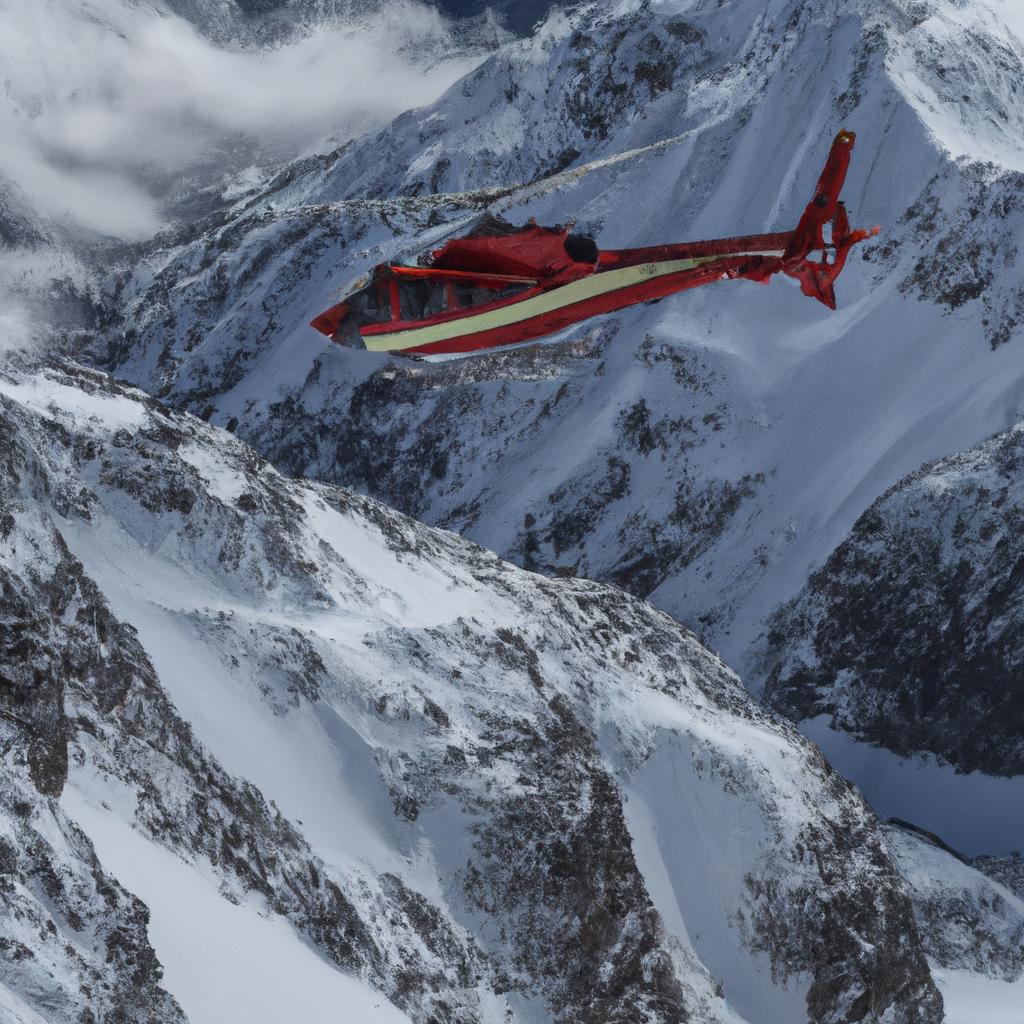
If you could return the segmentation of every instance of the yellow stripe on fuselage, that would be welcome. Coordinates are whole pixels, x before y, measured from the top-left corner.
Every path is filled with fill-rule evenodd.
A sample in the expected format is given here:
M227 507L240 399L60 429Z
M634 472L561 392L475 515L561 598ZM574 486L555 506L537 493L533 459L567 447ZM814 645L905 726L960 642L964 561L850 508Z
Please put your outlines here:
M706 263L738 256L782 256L783 250L771 251L756 251L650 263L596 273L522 301L466 317L385 334L363 335L366 349L372 351L398 351L512 325L612 291L632 286L645 280L691 269Z

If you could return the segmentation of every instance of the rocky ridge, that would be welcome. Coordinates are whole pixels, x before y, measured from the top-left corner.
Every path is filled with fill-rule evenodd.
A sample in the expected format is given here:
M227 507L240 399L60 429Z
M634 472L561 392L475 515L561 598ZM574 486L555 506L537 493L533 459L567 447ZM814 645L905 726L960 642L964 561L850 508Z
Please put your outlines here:
M58 828L76 839L58 850L60 885L94 863L87 842L67 818L83 802L215 877L230 900L282 917L326 958L386 994L414 1020L532 1019L541 1006L557 1019L738 1020L792 1019L795 999L812 1022L850 1019L940 1020L942 1003L929 978L908 903L868 807L793 730L756 707L732 674L668 617L605 587L526 574L454 536L432 531L351 493L285 479L230 436L79 368L7 369L1 384L6 436L4 565L37 612L19 616L11 583L4 609L29 644L66 666L41 685L5 685L6 758L28 806L16 814L30 832ZM26 1007L71 1021L82 993L71 982L44 1004L22 969L8 982ZM129 981L131 965L151 961L135 909L125 957L100 971L111 992ZM328 812L305 800L326 754L363 767L346 785L327 767ZM100 897L85 890L67 896L78 916L55 920L66 933L98 914ZM152 966L137 993L171 1020L176 1012ZM689 855L655 838L685 809L692 832ZM708 876L685 865L718 849L734 851L718 867L708 905ZM702 808L718 804L747 839L737 845ZM289 789L286 765L302 743L304 793ZM324 829L344 805L350 807L345 850ZM23 891L33 869L8 863L9 893ZM33 911L46 929L57 911L37 900ZM46 948L34 940L23 958L41 960Z
M1022 613L1024 560L1017 550L1024 505L1020 471L1024 461L1024 430L1018 426L967 452L930 464L896 484L860 517L850 533L794 599L771 618L765 641L767 702L796 720L827 714L833 726L903 755L930 752L960 770L1008 776L1024 775L1024 691L1021 686Z
M551 16L532 38L505 45L436 103L335 151L298 161L222 215L162 239L107 296L102 316L69 340L72 350L173 403L235 430L285 471L355 487L429 522L453 528L518 562L544 571L609 580L668 609L742 666L764 615L792 592L877 494L927 459L970 446L1012 419L1020 354L1009 342L1018 330L1019 147L1012 94L1024 54L1004 24L948 3L774 4L745 14L667 0L656 4L590 5ZM384 259L414 259L489 209L515 220L574 221L609 246L784 227L802 208L839 120L861 132L847 193L857 221L885 224L883 241L857 256L842 280L844 312L831 319L783 288L706 289L585 325L540 348L480 359L464 367L414 367L337 349L312 335L306 323L352 278ZM960 155L966 125L989 94L994 112L978 129L978 156ZM782 116L795 94L821 95L821 117ZM950 45L954 27L974 42L964 50ZM986 390L990 404L967 400L972 387ZM992 374L992 346L1007 370Z
M972 868L969 863L934 837L906 827L890 824L885 827L886 843L907 883L919 931L923 938L929 961L935 967L960 970L968 969L977 975L1015 983L1024 973L1024 902L1011 888Z

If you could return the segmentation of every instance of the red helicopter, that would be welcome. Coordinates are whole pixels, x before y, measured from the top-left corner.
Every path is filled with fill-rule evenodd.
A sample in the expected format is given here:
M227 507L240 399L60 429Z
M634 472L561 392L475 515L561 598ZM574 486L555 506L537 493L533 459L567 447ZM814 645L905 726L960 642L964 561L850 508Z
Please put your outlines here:
M593 239L570 233L569 228L529 225L520 228L488 216L467 236L455 239L430 254L424 266L381 264L351 294L310 322L313 327L341 345L413 356L468 354L533 341L585 319L724 279L744 279L765 283L779 271L797 280L804 294L835 310L834 284L853 245L879 232L879 228L851 230L844 205L839 199L856 135L844 130L836 136L813 196L794 231L628 249L599 250ZM831 223L831 240L826 243L822 230ZM820 261L808 258L820 250Z

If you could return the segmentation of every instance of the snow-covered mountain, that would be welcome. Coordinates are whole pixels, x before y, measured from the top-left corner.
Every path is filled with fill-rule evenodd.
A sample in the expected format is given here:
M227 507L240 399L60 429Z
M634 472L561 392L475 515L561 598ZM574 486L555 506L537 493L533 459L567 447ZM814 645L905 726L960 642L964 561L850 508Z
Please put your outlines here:
M552 16L533 38L507 45L431 106L407 113L382 132L292 166L225 216L166 237L117 287L114 318L83 340L109 370L239 433L286 471L355 486L429 522L451 527L525 565L616 582L688 622L741 668L768 612L795 593L873 499L924 461L971 446L1018 416L1023 350L1012 342L1020 314L1020 109L1014 98L1024 71L1024 50L998 3L775 2L766 6L669 1L599 5ZM885 225L884 239L855 259L840 283L840 313L814 308L794 290L731 285L675 297L573 330L548 346L451 367L416 366L340 351L311 333L306 323L346 281L384 258L412 258L489 208L515 220L576 221L608 247L790 226L802 208L839 122L861 132L846 195L857 221Z
M883 833L891 856L905 879L914 907L914 915L934 976L943 990L946 1020L1014 1022L1019 1019L1024 986L1024 907L1019 888L1013 889L1014 870L1020 871L1017 860L982 858L970 862L933 835L898 822L885 827Z
M4 686L4 945L0 1006L16 1022L77 1020L133 995L128 1019L273 1019L251 970L266 958L278 990L317 1021L335 1019L320 995L342 1000L361 1020L406 1020L381 995L415 1021L647 1020L652 1021L939 1021L942 1011L904 889L872 812L794 729L757 706L732 674L668 616L599 583L548 580L349 492L284 478L230 435L80 368L21 366L0 375L4 443L2 544Z
M826 750L847 750L849 735L904 757L929 754L941 763L931 768L932 786L922 786L922 765L907 769L909 789L936 788L936 806L914 813L911 819L963 844L975 843L974 850L1006 851L1024 848L1024 695L1022 691L1021 580L1024 563L1018 550L1023 504L1021 470L1024 463L1024 433L1019 425L968 452L951 456L925 467L895 485L858 519L851 531L800 592L771 618L764 645L765 698L794 720L815 720L814 735ZM893 799L871 775L884 763L896 772L896 762L879 751L848 771L879 802Z
M224 217L165 240L117 287L114 318L83 340L111 371L240 434L286 472L352 485L420 518L458 531L532 569L612 581L686 621L759 686L758 642L770 613L794 595L875 498L921 463L968 447L1019 419L1024 350L1016 343L1024 294L1017 242L1023 230L1019 86L1024 77L1024 47L1012 7L997 4L785 3L739 8L681 2L599 5L551 18L532 39L506 46L432 106L405 114L385 131L291 167ZM839 119L860 133L846 194L856 221L884 224L883 240L856 258L840 282L840 313L814 308L793 290L724 284L578 327L545 346L457 364L418 366L336 349L305 326L344 281L387 257L412 258L490 208L512 219L577 220L609 246L787 227L805 202ZM973 852L1021 846L1001 829L1020 789L1008 782L946 802L947 774L916 771L883 802L887 813L913 819L927 801L940 811L922 824L967 839ZM858 782L877 773L872 755L851 747L842 763ZM996 770L1003 776L1019 771L1011 758ZM954 749L934 752L957 764Z
M215 4L205 0L162 0L168 9L190 21L211 36L234 40L240 37L265 41L291 37L313 26L334 20L344 20L376 13L388 5L387 0L219 0ZM493 3L486 0L425 0L429 5L455 21L461 36L468 32L480 42L497 42L511 32L526 35L554 5L550 0L497 0Z
M63 357L9 359L0 376L0 757L0 1014L16 1021L289 1019L442 1022L628 1021L1021 1023L1023 849L1015 546L1021 380L1024 21L1010 0L774 0L758 5L682 0L571 5L518 41L481 19L455 28L415 5L81 0L52 33L74 92L28 51L0 106L0 129L20 144L0 153L0 350L54 339ZM306 326L340 286L380 260L415 257L489 210L514 220L575 221L607 247L792 227L838 126L859 133L846 195L855 222L885 228L843 274L837 315L786 288L725 284L592 321L539 346L460 362L426 365L337 349ZM872 807L784 720L759 705L703 640L812 737ZM384 41L393 108L368 106L359 79L382 67L371 40ZM355 129L436 94L461 61L473 69L436 100L358 138ZM268 118L287 125L291 108L305 132L262 145ZM180 143L200 124L206 156L181 162ZM85 107L102 134L67 133ZM169 25L174 61L148 33ZM72 217L51 200L78 185Z
M1020 579L1024 563L1017 550L1024 507L1021 468L1024 463L1024 429L1019 425L971 451L943 459L899 482L860 517L847 537L794 601L772 619L767 648L776 660L766 687L768 701L794 715L834 714L836 727L859 733L901 754L932 752L966 772L981 769L992 775L1024 775L1024 694L1021 690L1023 647Z

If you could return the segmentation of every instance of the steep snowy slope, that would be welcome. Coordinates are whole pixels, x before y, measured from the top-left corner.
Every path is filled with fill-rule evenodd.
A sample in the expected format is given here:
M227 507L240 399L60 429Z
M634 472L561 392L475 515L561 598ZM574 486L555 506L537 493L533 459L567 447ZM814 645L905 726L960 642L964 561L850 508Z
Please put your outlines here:
M1008 887L983 875L935 837L892 824L884 829L887 846L907 882L919 930L943 998L946 1024L1015 1024L1020 1020L1024 982L1024 901Z
M400 1020L376 990L414 1021L797 1021L940 1021L942 1004L930 978L908 900L871 811L792 727L757 707L730 672L669 617L615 590L585 581L553 581L518 570L462 539L421 526L370 500L321 485L289 481L227 434L83 369L24 365L0 375L0 418L4 434L2 543L4 664L32 657L2 688L5 783L3 893L6 949L2 996L27 1021L72 1021L93 990L116 995L126 984L153 1019L177 1019L142 929L145 913L109 877L150 903L150 936L169 992L193 1021L224 1020L224 995L249 965L265 987L287 963L299 989L336 993L322 968L330 964L359 1020ZM245 935L242 963L225 955Z
M165 239L111 295L112 319L74 344L120 375L243 435L284 470L356 487L538 569L610 580L671 610L741 667L765 614L793 594L873 499L924 461L972 445L1019 416L1024 350L1019 344L1022 129L1019 96L1024 50L995 0L970 5L873 0L725 5L697 0L623 1L552 16L532 39L506 46L430 107L404 114L384 131L291 167L229 216ZM452 366L393 366L385 359L341 351L311 334L306 324L343 282L385 258L414 257L485 210L550 222L574 219L609 246L789 227L807 200L832 135L842 123L860 133L846 195L857 222L885 224L884 240L855 259L840 283L840 313L832 314L783 286L723 285L605 318L544 347Z

